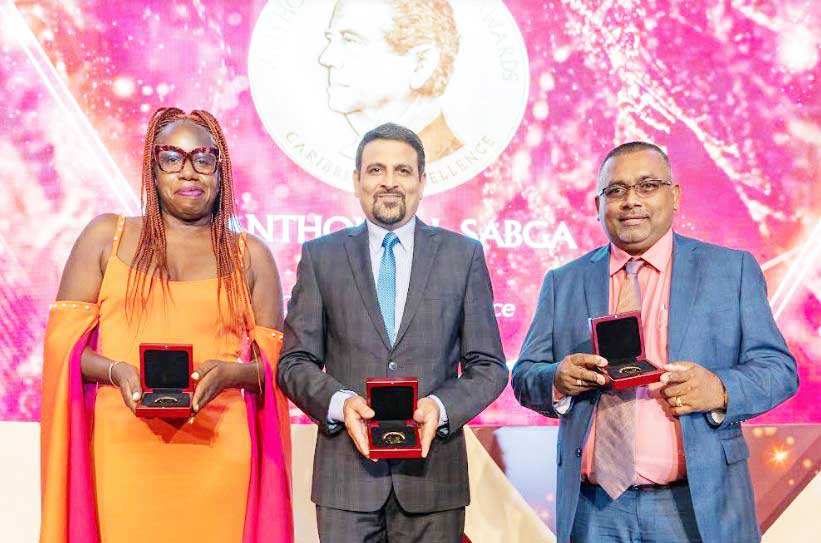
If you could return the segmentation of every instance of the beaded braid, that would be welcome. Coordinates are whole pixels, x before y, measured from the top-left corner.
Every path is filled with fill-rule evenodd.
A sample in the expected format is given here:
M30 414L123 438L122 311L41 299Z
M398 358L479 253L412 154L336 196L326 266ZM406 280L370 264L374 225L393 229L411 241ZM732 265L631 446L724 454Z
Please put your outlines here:
M164 294L168 292L169 275L167 261L167 243L159 198L154 178L154 140L162 129L175 122L187 120L207 129L214 139L219 152L219 192L212 211L211 230L212 246L216 260L218 281L217 300L225 287L230 313L230 326L239 333L248 326L244 309L248 296L243 275L238 282L234 271L243 269L238 235L230 230L230 225L236 221L230 157L223 132L216 118L207 111L195 110L187 116L180 108L158 108L153 115L148 127L145 141L142 180L141 202L143 210L141 234L128 278L126 311L131 312L139 299L144 310L156 279L160 280ZM221 304L217 304L222 319Z

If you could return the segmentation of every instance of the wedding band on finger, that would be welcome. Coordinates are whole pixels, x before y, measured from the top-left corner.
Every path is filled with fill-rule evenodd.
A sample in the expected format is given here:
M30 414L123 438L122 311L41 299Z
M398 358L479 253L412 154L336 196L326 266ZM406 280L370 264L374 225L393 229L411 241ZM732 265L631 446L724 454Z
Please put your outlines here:
M676 396L676 407L680 408L682 407L682 403L681 396Z
M582 380L579 378L577 378L576 381L576 385L580 387L583 386Z

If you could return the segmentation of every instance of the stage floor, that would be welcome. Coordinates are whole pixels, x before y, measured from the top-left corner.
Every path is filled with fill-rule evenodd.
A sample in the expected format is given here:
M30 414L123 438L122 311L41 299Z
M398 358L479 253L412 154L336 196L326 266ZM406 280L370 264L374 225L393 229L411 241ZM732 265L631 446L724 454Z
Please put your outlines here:
M747 425L744 430L750 449L750 465L753 476L758 514L764 533L764 543L794 543L816 540L821 530L821 478L818 474L821 463L821 425L789 425L767 426ZM475 427L474 431L479 442L523 500L516 499L517 506L531 509L544 525L547 542L554 527L556 427ZM39 518L39 427L38 423L0 422L0 482L0 525L4 527L4 541L24 543L37 541ZM294 425L292 431L294 448L305 453L294 455L294 508L298 543L317 542L314 507L310 502L310 479L316 428L312 425ZM490 533L485 540L473 538L473 543L494 543L506 540ZM480 508L489 501L477 500L475 486L473 507Z

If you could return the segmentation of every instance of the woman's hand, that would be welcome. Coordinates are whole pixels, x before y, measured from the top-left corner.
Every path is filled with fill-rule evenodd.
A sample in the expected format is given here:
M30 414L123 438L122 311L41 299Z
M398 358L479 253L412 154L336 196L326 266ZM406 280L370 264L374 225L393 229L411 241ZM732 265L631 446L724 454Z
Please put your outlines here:
M192 378L196 383L192 401L192 409L195 414L201 410L220 393L227 388L244 388L254 391L259 389L257 369L257 364L247 364L221 361L217 360L208 360L200 364L192 374Z
M120 390L125 405L135 414L136 403L141 399L142 395L139 372L136 367L124 362L115 362L111 369L111 375L112 381Z

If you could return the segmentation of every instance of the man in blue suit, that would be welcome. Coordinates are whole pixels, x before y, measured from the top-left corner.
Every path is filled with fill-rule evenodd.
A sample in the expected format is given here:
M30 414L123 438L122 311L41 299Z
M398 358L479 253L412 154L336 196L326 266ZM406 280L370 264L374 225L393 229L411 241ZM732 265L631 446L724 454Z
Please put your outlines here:
M749 451L739 423L773 408L797 392L798 383L795 362L774 322L761 269L749 253L716 246L675 234L671 225L680 201L680 187L674 183L668 157L658 146L636 141L612 149L600 167L595 205L610 243L545 275L536 313L513 373L512 384L519 403L547 416L560 419L557 461L557 534L559 542L752 542L760 540L747 461ZM600 371L608 362L592 353L588 318L640 309L647 357L664 370L660 383L617 392L607 387Z

